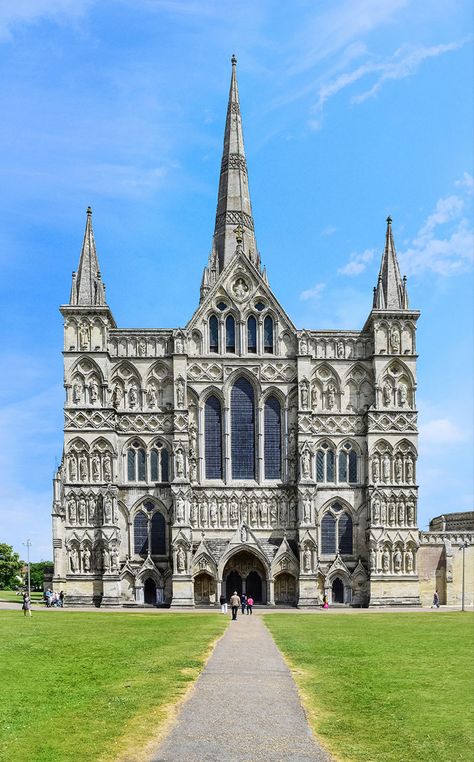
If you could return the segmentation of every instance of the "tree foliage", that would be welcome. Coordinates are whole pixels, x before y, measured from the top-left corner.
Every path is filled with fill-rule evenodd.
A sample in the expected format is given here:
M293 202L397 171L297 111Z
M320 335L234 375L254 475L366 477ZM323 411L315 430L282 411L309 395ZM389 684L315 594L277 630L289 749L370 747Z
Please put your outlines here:
M23 563L20 559L19 554L14 552L12 546L4 543L0 543L0 589L11 589L15 587L19 584L19 578L23 564Z
M30 563L30 576L31 588L35 590L42 590L45 571L49 571L50 568L53 567L53 562L49 561L39 561L41 562Z

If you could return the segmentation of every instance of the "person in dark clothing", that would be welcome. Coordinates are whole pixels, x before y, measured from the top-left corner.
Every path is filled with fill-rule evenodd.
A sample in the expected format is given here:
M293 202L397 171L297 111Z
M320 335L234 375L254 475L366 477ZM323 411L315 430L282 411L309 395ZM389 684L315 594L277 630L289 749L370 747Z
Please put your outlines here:
M247 602L247 598L246 594L243 593L241 597L241 606L242 614L244 614L246 609Z
M221 593L219 600L219 602L221 606L221 613L226 614L227 614L228 605L227 604L226 597L222 594Z

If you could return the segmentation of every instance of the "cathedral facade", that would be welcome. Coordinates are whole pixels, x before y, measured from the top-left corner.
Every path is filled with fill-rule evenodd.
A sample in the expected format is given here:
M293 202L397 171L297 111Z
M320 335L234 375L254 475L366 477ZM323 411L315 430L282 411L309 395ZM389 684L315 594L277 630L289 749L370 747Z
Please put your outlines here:
M123 605L144 603L177 606L211 605L236 590L252 595L257 604L316 606L327 596L329 602L358 606L419 604L417 497L416 324L420 313L408 307L406 279L401 277L389 218L372 309L362 330L297 330L272 291L257 248L250 197L235 65L233 59L212 251L202 277L199 305L186 326L172 330L118 328L106 300L94 239L89 209L78 271L74 273L69 303L60 307L64 320L64 374L66 391L63 459L55 477L53 509L54 588L64 590L67 604Z

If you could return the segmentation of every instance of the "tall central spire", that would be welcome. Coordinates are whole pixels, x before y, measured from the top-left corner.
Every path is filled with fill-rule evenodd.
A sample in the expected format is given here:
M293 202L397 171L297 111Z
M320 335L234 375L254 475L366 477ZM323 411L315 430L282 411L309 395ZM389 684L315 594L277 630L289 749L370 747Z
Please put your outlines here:
M235 254L236 246L235 228L240 225L243 230L243 251L255 265L259 262L256 244L248 181L238 89L236 73L237 60L234 54L231 59L232 71L225 129L214 234L213 241L213 253L217 260L219 274Z

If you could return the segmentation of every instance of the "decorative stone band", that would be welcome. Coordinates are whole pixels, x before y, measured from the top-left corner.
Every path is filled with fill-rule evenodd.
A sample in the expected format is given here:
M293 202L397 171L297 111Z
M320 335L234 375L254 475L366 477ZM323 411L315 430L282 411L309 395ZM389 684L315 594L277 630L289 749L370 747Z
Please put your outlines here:
M243 155L234 153L235 154L224 155L222 159L221 166L221 173L231 169L239 170L246 174L247 174L247 169L246 160Z
M215 233L216 233L223 229L227 224L232 225L236 225L240 224L253 232L254 230L254 225L253 218L249 215L240 211L228 211L221 214L216 217Z
M235 114L240 114L240 108L239 103L233 102L231 104L231 112Z

